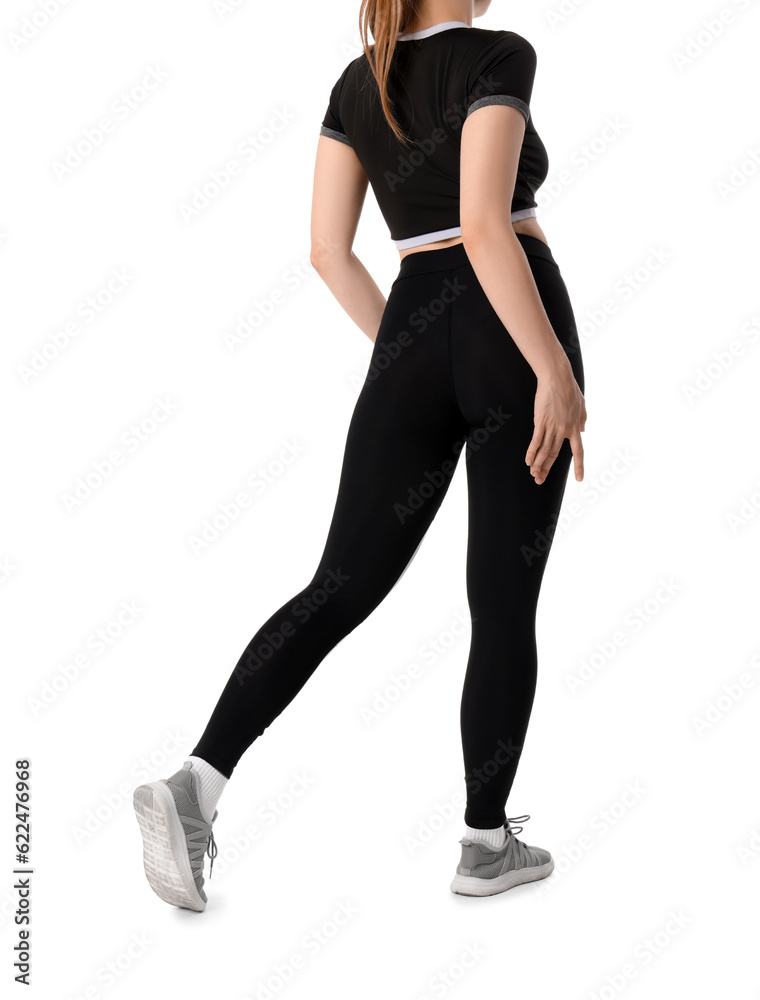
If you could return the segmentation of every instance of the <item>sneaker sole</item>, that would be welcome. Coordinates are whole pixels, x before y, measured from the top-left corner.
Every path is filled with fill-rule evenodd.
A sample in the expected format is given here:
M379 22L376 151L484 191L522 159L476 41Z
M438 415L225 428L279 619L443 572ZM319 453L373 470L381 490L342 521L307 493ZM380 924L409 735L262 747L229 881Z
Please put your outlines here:
M499 893L507 890L515 886L547 877L554 870L554 861L552 859L543 865L514 870L492 879L458 874L454 877L450 887L452 892L464 895L480 897Z
M155 893L167 903L197 911L204 911L206 904L198 892L190 865L184 830L170 788L160 781L138 786L133 793L133 804L143 841L143 865L148 882Z

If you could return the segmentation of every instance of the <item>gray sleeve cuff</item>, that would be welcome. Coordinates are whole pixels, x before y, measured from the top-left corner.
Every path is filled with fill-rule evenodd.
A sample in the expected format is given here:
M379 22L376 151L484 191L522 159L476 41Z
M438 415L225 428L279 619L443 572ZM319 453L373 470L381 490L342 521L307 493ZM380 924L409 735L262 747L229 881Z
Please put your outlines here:
M332 129L326 126L322 125L320 127L320 135L324 135L342 142L350 146L352 145L348 137L343 133L337 130Z
M518 98L508 95L495 94L482 97L474 101L469 107L467 112L467 116L480 107L495 104L508 105L516 108L524 115L527 124L530 117L530 110L528 105Z

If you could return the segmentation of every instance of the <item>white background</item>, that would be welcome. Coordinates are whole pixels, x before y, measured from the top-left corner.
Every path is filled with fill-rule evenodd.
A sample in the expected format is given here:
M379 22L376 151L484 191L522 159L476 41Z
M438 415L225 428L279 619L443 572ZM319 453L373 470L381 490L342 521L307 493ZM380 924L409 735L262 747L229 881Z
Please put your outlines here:
M482 900L450 893L463 830L463 777L458 712L470 630L454 635L457 616L465 616L466 484L463 462L412 566L382 605L329 655L288 709L243 757L220 801L215 835L219 849L203 915L170 907L155 897L145 879L130 790L175 772L196 742L238 656L261 623L312 576L332 514L346 430L372 347L309 267L309 214L317 136L332 85L359 49L358 0L331 4L239 2L220 14L211 3L73 0L44 17L39 4L13 1L2 10L0 274L3 288L1 605L3 636L1 982L14 997L14 761L32 761L32 997L110 997L458 997L507 993L524 998L723 996L755 998L760 815L756 794L760 473L757 449L759 352L758 239L760 148L756 103L758 3L636 3L528 4L497 0L475 26L513 29L531 40L539 57L531 113L551 158L538 215L569 290L583 341L588 416L585 481L569 477L563 510L570 515L554 543L538 611L539 681L528 740L506 812L532 814L522 839L549 848L558 867L548 880ZM387 294L399 260L370 190L354 249ZM263 468L272 479L263 493L200 553L189 540ZM55 164L110 112L115 128L78 164L58 177ZM181 209L234 156L241 172L188 222ZM416 661L423 673L370 725L360 713ZM117 447L125 460L71 510L64 498ZM124 120L108 110L153 68L166 76ZM63 348L49 347L90 295L111 299ZM284 297L232 352L223 337L280 288ZM120 437L162 400L174 409L134 451ZM99 655L87 638L116 619L124 601L140 610ZM247 136L259 138L259 153L247 161L238 150ZM622 629L627 640L610 656L598 652ZM703 26L732 10L717 39ZM121 269L131 277L109 297L108 282ZM355 914L342 925L329 923L343 904ZM277 462L293 441L301 451L289 465ZM270 799L279 802L276 823L262 812ZM295 797L288 791L299 774L309 786ZM422 655L433 641L443 651L432 663ZM304 966L277 982L298 953ZM267 126L282 113L289 123L275 134ZM89 651L87 668L61 670ZM45 344L50 358L27 374ZM677 592L662 602L661 578ZM629 616L646 607L643 628Z

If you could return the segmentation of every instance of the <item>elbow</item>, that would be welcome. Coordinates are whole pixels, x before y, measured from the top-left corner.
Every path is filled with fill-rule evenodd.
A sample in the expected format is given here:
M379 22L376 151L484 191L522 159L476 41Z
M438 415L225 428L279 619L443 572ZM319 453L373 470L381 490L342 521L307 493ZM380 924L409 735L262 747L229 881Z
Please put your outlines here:
M345 261L350 259L352 255L352 250L350 246L326 240L320 240L311 244L309 260L313 268L319 273L323 272L328 266L332 266L337 261Z
M472 249L476 249L480 229L476 226L461 224L461 233L463 245L468 252Z
M496 217L485 219L470 220L461 222L461 235L466 250L476 251L481 247L503 242L504 238L514 237L514 229L510 220L503 219Z
M324 253L320 248L312 247L309 258L311 266L313 267L315 271L319 272L319 271L324 259Z
M483 229L483 225L480 219L465 219L460 216L460 226L463 243L467 246L474 246L479 236Z

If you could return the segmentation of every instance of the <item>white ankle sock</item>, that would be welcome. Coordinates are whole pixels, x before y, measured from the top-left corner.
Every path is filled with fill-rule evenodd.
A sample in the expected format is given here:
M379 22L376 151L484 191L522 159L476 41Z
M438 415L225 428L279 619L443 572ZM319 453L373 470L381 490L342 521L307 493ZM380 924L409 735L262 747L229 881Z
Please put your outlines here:
M497 849L501 848L504 844L506 840L506 832L504 826L498 827L494 829L478 829L465 826L465 836L471 839L476 840L484 841L491 847Z
M207 822L211 822L213 815L222 792L229 779L202 758L191 755L188 759L192 764L192 768L196 773L200 810Z

